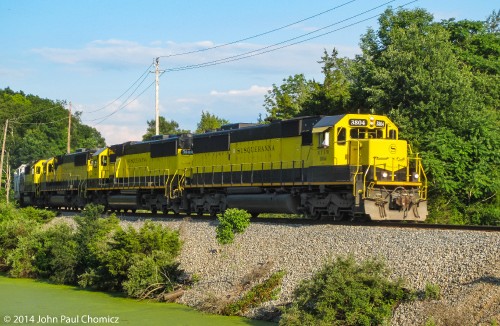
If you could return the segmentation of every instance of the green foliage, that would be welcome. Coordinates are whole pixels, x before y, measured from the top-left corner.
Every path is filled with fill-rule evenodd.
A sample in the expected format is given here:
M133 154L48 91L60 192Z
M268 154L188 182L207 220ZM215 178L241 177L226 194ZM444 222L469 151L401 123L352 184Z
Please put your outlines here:
M462 212L463 206L456 198L450 198L442 195L436 194L432 194L429 199L429 215L427 220L429 223L442 224L451 224L462 225L466 224L465 218Z
M213 131L219 129L220 127L229 123L229 121L225 119L220 118L215 115L210 114L207 110L207 112L202 111L201 119L199 123L197 124L197 128L196 133L203 133L209 131Z
M32 208L16 210L13 206L0 202L0 269L8 272L10 276L23 277L46 278L56 283L77 284L81 286L107 290L124 291L133 297L152 298L174 289L181 273L175 260L181 249L181 243L178 232L148 221L138 230L131 227L122 230L115 215L104 217L102 206L90 205L75 219L77 225L76 230L66 224L59 224L46 228L43 223L52 218L54 214Z
M41 228L20 238L16 248L8 255L8 261L11 268L8 275L15 277L23 277L46 278L57 283L73 284L75 280L76 253L76 243L73 239L73 230L68 225L60 224L45 230Z
M19 209L19 213L29 218L41 223L45 223L50 221L51 220L56 216L56 212L48 210L35 208L30 206Z
M66 103L42 98L34 95L26 95L21 91L15 92L8 88L0 89L0 124L4 125L5 120L9 119L9 124L12 128L12 134L6 140L11 157L10 162L13 167L43 157L51 157L65 152L67 144L67 124L68 110L64 108ZM96 129L82 124L79 111L72 115L72 127L71 148L96 148L105 146L104 140Z
M29 215L16 210L13 205L0 202L0 269L5 271L11 269L15 261L18 271L14 272L16 274L31 274L31 268L26 266L30 261L30 257L22 257L22 251L17 251L14 256L13 252L20 246L29 248L28 240L32 234L38 232L42 225L36 216L33 218Z
M250 220L251 214L244 210L233 208L225 210L224 214L217 214L219 223L216 229L216 235L217 241L221 244L228 244L234 242L234 233L243 233L250 224Z
M189 130L184 130L179 128L179 124L173 120L167 121L164 116L159 116L159 135L173 135L185 133L189 133ZM148 120L147 123L148 125L146 133L142 136L143 140L148 140L156 134L156 120Z
M353 60L339 57L335 49L329 54L325 51L321 61L324 80L323 84L308 80L300 74L284 79L281 86L274 85L266 97L264 105L269 118L289 118L300 115L368 112L387 115L399 126L401 138L409 140L415 150L421 153L429 182L430 198L442 197L459 205L457 213L453 216L435 216L441 220L452 220L456 223L482 223L496 219L478 217L478 210L489 216L496 213L490 208L483 209L478 206L493 204L490 199L500 192L500 149L499 113L500 101L500 52L499 13L494 11L486 21L448 20L437 24L430 13L423 9L388 9L380 16L378 29L369 29L361 38L362 53ZM475 207L472 219L467 218L467 206Z
M308 81L303 74L297 74L284 79L283 80L283 84L279 87L273 84L272 88L265 97L264 103L264 107L268 113L268 118L273 119L286 119L294 117L300 114L304 103L309 99L311 95L317 87L317 83L313 81Z
M280 289L285 272L280 271L275 273L274 273L267 279L261 283L253 287L238 300L236 302L228 304L223 310L223 314L228 315L240 315L244 313L251 308L257 307L263 303L275 299Z
M428 300L439 300L441 296L441 288L436 284L426 283L425 288L424 294L424 298Z
M111 232L118 229L118 219L113 215L108 218L102 218L103 206L99 205L87 205L82 213L75 220L77 227L75 235L75 240L77 244L77 255L76 274L82 278L82 284L88 285L85 281L87 274L91 269L93 272L102 270L100 254L107 249L105 245L110 236Z
M128 276L127 280L123 282L123 287L127 294L131 297L144 299L149 298L149 299L156 298L161 294L171 292L177 284L176 281L182 273L178 268L179 263L175 263L169 252L159 251L154 251L150 254L139 259L136 258L128 271Z
M92 246L91 252L95 261L94 265L87 265L85 272L81 275L79 285L86 287L93 287L99 289L121 291L125 289L131 296L137 296L145 291L151 282L164 284L161 289L166 290L172 287L177 275L177 265L174 259L180 253L181 244L178 233L148 221L143 226L139 231L130 226L126 229L118 228L104 240L99 242L99 246ZM153 290L151 296L157 293Z
M386 278L388 272L383 262L375 259L357 264L352 256L345 258L337 258L336 261L325 264L310 280L305 280L295 289L293 305L286 309L279 324L284 325L379 325L389 322L393 309L400 301L412 299L412 294L404 289L402 281L391 281Z
M497 199L495 203L491 204L475 204L470 206L466 208L465 213L467 220L468 224L479 225L493 225L500 226L500 206Z

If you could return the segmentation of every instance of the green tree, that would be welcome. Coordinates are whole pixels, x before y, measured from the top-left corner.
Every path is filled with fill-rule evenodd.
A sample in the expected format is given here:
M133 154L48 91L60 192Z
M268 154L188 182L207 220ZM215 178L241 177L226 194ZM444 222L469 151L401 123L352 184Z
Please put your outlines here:
M205 132L219 129L222 126L229 123L229 121L225 119L219 117L215 115L208 112L202 111L200 122L197 124L197 128L196 133L203 133Z
M11 166L16 167L23 163L42 158L48 158L65 152L67 144L68 111L65 107L65 102L46 99L33 95L27 95L21 91L16 92L8 88L0 89L0 125L4 125L6 119L9 119L9 131L5 146L9 149ZM72 117L72 129L71 148L97 148L105 145L104 139L96 129L82 124L80 117L81 113L77 112Z
M315 81L307 80L303 74L297 74L284 79L283 80L283 84L279 86L273 84L272 88L265 97L264 106L268 114L268 119L288 119L300 115L304 104L318 88L319 86Z
M357 64L363 66L359 71L369 77L358 78L366 83L357 87L364 91L356 94L366 98L366 103L377 113L387 114L400 126L402 137L410 140L416 149L423 152L424 161L431 183L431 197L445 196L456 204L469 204L491 198L499 189L498 163L500 159L498 150L500 143L498 128L498 113L489 106L483 98L483 94L477 86L478 79L468 66L464 66L461 57L457 56L455 46L450 40L450 34L443 26L432 21L432 16L423 9L394 11L389 9L379 19L380 27L377 32L371 31L364 35L361 45L363 54L357 58Z
M159 116L159 135L174 135L184 133L188 133L191 131L180 129L179 124L173 120L167 121L164 116ZM156 120L148 120L147 123L148 125L146 133L142 136L143 140L147 140L151 139L151 137L155 135L156 131Z
M347 58L338 58L338 51L334 48L330 56L325 49L321 59L318 63L323 64L322 71L324 75L324 80L323 84L315 83L311 94L303 104L301 111L298 115L333 115L345 113L350 111L349 105L351 96L350 93L350 81L348 75L349 68L351 60Z

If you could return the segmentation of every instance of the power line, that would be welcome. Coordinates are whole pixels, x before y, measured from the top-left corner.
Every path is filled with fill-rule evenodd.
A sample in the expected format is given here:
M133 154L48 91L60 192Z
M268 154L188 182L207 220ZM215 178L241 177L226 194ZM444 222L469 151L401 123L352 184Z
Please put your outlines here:
M62 105L56 105L58 106L53 106L53 107L42 110L35 112L30 113L16 117L12 119L11 118L11 122L15 122L20 119L26 117L34 115L45 112L53 110L57 108L62 108Z
M93 125L97 125L101 123L113 115L127 107L129 105L144 93L155 83L154 81L150 84L140 93L134 98L128 102L127 102L137 90L144 82L146 79L148 75L145 75L141 82L140 82L131 94L124 100L124 104L119 107L112 112L102 117L97 118L89 120L85 120L85 122L88 122L99 121ZM159 75L161 76L163 73Z
M66 117L62 118L47 122L26 122L26 123L14 121L12 123L18 124L21 125L48 125L50 124L57 123L63 120L66 120L69 119L65 116Z
M251 51L217 60L216 60L194 65L190 65L167 69L163 71L160 76L167 72L181 71L202 68L240 60L264 54L302 43L348 28L380 16L382 14L379 14L369 17L327 32L304 39L293 43L287 44L288 42L303 38L305 37L360 16L380 8L397 0L391 0L365 11L329 25L323 27L311 32L306 33L296 37ZM156 83L153 81L140 93L134 98L109 114L102 117L85 121L90 122L100 120L93 125L98 125L113 115L122 110L138 98ZM147 75L146 75L124 102L125 102L129 99L145 81ZM413 3L418 2L418 0L413 0L397 7L401 8ZM272 32L272 31L256 35L252 38ZM186 54L193 53L202 51L194 51L183 53ZM233 44L240 41L235 41L226 44L226 45ZM136 81L124 94L138 82ZM119 98L106 106L106 107L117 101ZM213 48L225 46L224 44ZM203 51L211 49L210 47L206 49L203 49ZM353 1L351 1L341 5L345 5ZM286 25L289 26L296 24L296 23ZM139 79L147 73L145 72ZM311 17L319 16L320 14ZM168 56L160 56L163 57L170 57ZM152 63L147 70L152 66ZM275 30L277 30L284 28L284 27ZM333 8L329 10L330 12Z
M357 0L351 0L329 9L309 17L300 20L268 31L251 36L247 37L234 41L202 49L187 52L179 53L169 55L159 56L162 58L167 58L185 55L197 53L215 49L231 45L252 39L269 34L292 26L303 22L319 16L324 14L342 7L346 5L356 1Z
M149 70L153 64L150 64L137 80L118 97L111 102L100 108L95 110L84 112L81 113L85 114L94 113L100 111L101 111L110 106L117 101L122 97L145 75L149 72ZM133 95L133 93L129 96L129 97Z
M220 59L199 64L190 65L166 69L167 72L182 71L206 67L236 61L255 56L271 52L308 41L358 24L382 15L378 14L334 30L317 35L303 40L286 45L278 46L307 36L340 24L380 8L397 0L390 0L380 5L350 17L307 33L267 46L240 54ZM402 7L418 1L419 0L415 0L404 4L399 7Z

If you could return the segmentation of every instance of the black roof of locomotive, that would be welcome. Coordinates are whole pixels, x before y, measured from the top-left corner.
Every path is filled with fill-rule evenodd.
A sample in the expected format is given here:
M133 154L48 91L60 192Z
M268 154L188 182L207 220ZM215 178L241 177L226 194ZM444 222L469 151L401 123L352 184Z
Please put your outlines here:
M199 134L193 136L193 153L199 153L222 151L228 151L231 143L278 138L284 138L300 136L305 133L310 133L319 122L328 123L332 122L331 126L341 119L344 115L338 116L311 116L301 117L280 121L274 121L269 124L256 125L244 124L231 124L229 128L224 127L218 131ZM241 128L233 129L237 125L241 125Z

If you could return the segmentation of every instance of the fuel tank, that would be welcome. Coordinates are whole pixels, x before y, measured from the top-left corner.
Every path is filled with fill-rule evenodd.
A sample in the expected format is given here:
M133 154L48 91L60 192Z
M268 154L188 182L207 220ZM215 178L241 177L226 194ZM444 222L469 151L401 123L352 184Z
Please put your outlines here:
M137 208L139 204L137 195L113 195L108 197L108 205L110 208L117 209L128 209Z
M297 207L299 203L299 199L289 194L279 194L273 193L269 194L265 193L263 194L235 194L233 195L229 194L226 198L228 208L235 208L244 209L251 213L287 213L294 214L298 213Z

